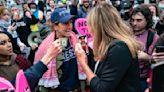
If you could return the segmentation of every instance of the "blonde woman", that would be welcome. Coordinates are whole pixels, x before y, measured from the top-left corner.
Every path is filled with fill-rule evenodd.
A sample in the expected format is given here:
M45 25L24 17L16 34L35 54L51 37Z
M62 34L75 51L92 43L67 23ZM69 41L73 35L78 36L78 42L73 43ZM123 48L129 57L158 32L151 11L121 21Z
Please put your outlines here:
M89 30L93 35L94 37L94 41L93 50L95 59L97 62L95 66L95 70L93 73L87 64L85 59L86 57L85 53L80 44L76 44L75 50L77 58L83 69L86 74L88 82L89 82L91 92L140 92L139 71L138 61L137 56L137 52L139 48L139 45L132 34L129 30L130 30L127 25L123 22L116 9L112 6L106 3L103 3L93 8L89 13L87 17L87 21Z

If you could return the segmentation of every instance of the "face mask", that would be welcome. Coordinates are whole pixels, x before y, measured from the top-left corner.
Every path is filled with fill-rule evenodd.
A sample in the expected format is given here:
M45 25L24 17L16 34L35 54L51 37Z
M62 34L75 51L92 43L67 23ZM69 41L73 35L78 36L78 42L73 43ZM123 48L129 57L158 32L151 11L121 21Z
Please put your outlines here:
M154 16L152 17L154 21L158 21L160 19L156 16Z
M31 9L31 12L35 12L37 10L35 9Z
M118 5L120 5L122 3L119 1L114 2Z

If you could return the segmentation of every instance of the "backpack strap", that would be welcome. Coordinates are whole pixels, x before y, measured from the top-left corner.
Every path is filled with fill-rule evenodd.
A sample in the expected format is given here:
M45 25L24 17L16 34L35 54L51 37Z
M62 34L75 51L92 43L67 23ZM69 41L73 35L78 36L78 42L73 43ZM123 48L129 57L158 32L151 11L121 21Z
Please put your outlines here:
M147 38L146 47L147 53L151 44L152 44L155 33L154 31L150 30L148 30L148 34Z

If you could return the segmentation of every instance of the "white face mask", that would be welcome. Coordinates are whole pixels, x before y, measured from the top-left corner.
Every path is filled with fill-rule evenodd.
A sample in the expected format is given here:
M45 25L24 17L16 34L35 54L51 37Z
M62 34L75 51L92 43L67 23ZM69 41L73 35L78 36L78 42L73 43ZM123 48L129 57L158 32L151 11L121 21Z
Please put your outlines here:
M35 9L31 9L31 12L35 12L37 10Z
M160 19L156 16L154 16L152 17L154 21L158 21Z
M119 1L114 2L118 5L120 5L122 3Z

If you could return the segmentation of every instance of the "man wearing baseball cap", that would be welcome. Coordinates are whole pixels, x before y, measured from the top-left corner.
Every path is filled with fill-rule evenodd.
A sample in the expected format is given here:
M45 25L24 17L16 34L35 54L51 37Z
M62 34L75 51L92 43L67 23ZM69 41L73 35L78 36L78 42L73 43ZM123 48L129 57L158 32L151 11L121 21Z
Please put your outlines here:
M69 11L68 11L64 8L56 8L52 13L51 15L52 29L53 30L43 41L39 47L37 53L36 51L35 60L36 61L41 58L44 53L52 42L55 40L60 40L62 47L62 53L56 58L52 60L52 63L50 63L48 69L49 71L43 75L42 79L39 82L39 86L43 89L45 90L39 90L42 92L52 92L50 91L57 92L77 92L79 87L79 86L78 69L77 60L75 55L74 53L74 49L75 45L78 41L78 40L75 34L72 30L72 16Z

